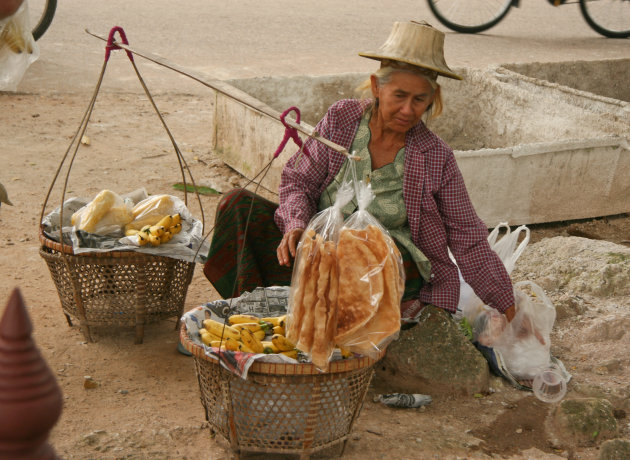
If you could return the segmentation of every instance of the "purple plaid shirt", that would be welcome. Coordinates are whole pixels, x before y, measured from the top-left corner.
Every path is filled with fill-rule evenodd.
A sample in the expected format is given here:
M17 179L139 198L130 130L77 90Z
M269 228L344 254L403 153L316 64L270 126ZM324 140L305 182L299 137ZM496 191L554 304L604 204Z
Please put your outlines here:
M405 144L405 165L403 183L403 195L413 242L432 263L430 280L419 292L419 300L455 312L458 303L460 284L457 267L449 258L448 247L454 256L465 280L485 303L503 312L514 303L511 280L502 262L487 242L488 229L474 211L452 149L421 122L407 132ZM279 207L275 215L275 221L283 233L296 228L305 228L316 211L320 195L333 180L347 157L310 138L304 144L310 155L298 154L291 157L283 169L279 191ZM349 149L355 136L364 110L372 102L368 100L342 100L332 105L315 129L321 136Z

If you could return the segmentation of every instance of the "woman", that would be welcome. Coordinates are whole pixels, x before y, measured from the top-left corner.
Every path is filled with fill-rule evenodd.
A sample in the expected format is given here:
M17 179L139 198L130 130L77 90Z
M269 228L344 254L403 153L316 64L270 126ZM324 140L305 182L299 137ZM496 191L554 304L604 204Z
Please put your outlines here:
M448 68L443 57L444 34L425 23L395 23L389 38L379 50L359 55L381 61L380 69L363 86L371 92L372 99L344 100L335 103L315 128L320 135L346 148L362 159L356 165L361 178L369 178L376 197L368 209L389 231L403 255L407 279L401 312L403 318L413 318L428 303L454 313L459 299L458 267L449 259L448 248L452 252L465 279L484 302L502 312L511 320L514 315L514 301L511 281L500 259L491 249L487 241L487 228L477 215L471 203L451 148L425 126L421 117L437 117L442 109L441 90L437 80L438 76L461 79ZM262 272L259 283L289 284L291 261L303 231L314 214L332 204L345 170L346 157L321 143L308 138L303 151L295 154L283 169L277 210L273 204L260 202L255 207L258 217L267 216L274 209L274 220L282 236L275 253L281 269L270 268L270 258L253 254L264 246L253 242L239 246L239 261L249 260L249 270ZM225 252L213 241L205 273L215 286L225 272L224 267L217 269L215 253ZM221 205L217 225L223 220L221 213L232 214L243 193L228 196ZM343 209L348 216L356 209L356 201ZM262 226L270 231L268 219ZM264 262L252 262L250 255ZM273 242L273 237L267 233L264 237ZM231 277L234 287L239 282ZM265 279L269 274L276 279Z

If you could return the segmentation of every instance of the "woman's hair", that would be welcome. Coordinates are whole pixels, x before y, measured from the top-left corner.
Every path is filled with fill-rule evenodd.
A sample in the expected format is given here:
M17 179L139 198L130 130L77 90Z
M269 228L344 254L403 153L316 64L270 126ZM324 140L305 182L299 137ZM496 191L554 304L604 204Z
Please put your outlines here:
M396 62L396 65L388 65L389 63L383 62L383 64L373 75L376 77L378 86L381 87L389 83L394 72L405 72L420 76L426 79L430 84L434 91L434 99L425 112L429 121L437 117L443 112L443 103L441 95L441 86L436 82L437 75L435 72L427 71L418 67L406 64ZM371 88L371 80L369 77L357 87L356 91L362 99L366 99L372 97ZM375 105L376 101L373 102L372 109Z

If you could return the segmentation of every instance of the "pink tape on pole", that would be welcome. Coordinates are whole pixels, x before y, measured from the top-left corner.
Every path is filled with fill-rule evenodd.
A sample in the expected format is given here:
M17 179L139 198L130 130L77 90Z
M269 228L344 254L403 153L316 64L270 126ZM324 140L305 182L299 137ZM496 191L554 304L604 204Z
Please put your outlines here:
M292 111L295 111L296 115L296 121L299 125L300 121L300 112L297 107L293 106L283 112L280 117L280 121L282 122L285 127L285 133L283 139L274 154L274 158L278 157L285 147L289 139L292 139L297 146L301 148L303 144L302 141L298 135L297 129L289 126L285 120L286 116Z
M111 51L114 50L121 49L120 47L114 44L114 36L117 31L120 36L122 44L128 45L129 44L127 40L126 35L122 27L116 26L110 30L106 47L105 61L107 62L110 56ZM125 50L128 57L133 62L133 55L129 50Z

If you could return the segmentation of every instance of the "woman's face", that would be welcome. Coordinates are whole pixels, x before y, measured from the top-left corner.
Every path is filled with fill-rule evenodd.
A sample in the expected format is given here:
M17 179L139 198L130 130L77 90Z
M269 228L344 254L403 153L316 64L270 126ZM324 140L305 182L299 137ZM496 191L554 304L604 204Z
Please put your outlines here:
M421 76L407 72L398 71L391 74L389 82L379 87L375 76L371 76L372 90L373 96L379 99L378 111L379 123L383 124L385 128L400 133L405 133L419 122L421 117L433 101L434 91L430 83Z

